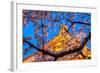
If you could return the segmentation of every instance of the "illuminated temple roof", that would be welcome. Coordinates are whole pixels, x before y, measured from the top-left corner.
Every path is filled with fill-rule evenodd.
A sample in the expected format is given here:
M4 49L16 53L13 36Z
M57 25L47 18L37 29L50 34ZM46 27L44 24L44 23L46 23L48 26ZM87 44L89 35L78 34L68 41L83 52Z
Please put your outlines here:
M59 32L57 36L56 36L46 44L45 44L43 49L52 51L56 52L60 52L65 50L69 50L77 47L80 45L80 39L74 37L69 33L67 31L67 26L62 24Z

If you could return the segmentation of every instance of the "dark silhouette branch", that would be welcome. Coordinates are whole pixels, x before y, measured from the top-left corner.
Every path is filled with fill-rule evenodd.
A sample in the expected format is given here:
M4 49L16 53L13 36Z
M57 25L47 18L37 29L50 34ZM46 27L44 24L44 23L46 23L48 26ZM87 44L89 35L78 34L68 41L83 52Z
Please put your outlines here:
M49 52L39 48L32 44L28 41L24 39L23 38L23 42L27 43L29 45L35 49L43 53L43 54L47 54L52 56L55 57L55 55L51 53L49 53Z
M91 37L91 33L89 31L89 36L88 34L87 38L85 38L80 46L81 47L76 48L73 50L65 51L61 53L57 54L56 55L57 59L59 57L63 57L65 55L72 54L70 53L78 52L83 49L83 48L87 42Z
M92 24L84 22L78 21L74 21L74 22L68 19L66 19L67 21L73 24L74 24L74 23L87 25L91 25Z
M78 24L88 25L92 25L90 23L86 23L78 21L72 22L72 21L68 19L66 20L72 23L72 25L70 27L69 25L68 32L72 26L77 23Z
M56 58L55 59L54 61L55 61L60 57L64 57L62 56L70 54L81 51L87 42L91 37L91 33L89 31L89 36L88 34L87 38L85 38L80 46L81 47L76 48L73 50L66 51L56 54L51 53L42 49L40 49L35 46L28 41L24 39L23 40L23 41L31 46L35 49L43 53L43 54L47 54Z

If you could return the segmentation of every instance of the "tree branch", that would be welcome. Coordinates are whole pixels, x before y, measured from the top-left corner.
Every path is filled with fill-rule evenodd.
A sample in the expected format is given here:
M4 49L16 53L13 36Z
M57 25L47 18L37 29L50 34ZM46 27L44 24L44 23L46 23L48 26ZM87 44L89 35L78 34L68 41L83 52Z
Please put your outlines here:
M67 21L71 22L72 24L70 27L69 25L68 32L72 26L76 23L79 24L90 25L92 25L90 23L78 22L79 21L72 22L72 21L67 19Z
M49 53L49 52L39 48L32 44L28 41L24 39L23 38L23 42L24 42L31 46L35 49L43 53L43 54L47 54L52 56L55 57L55 54Z
M87 38L85 38L80 46L81 47L76 48L73 50L65 51L61 53L57 54L56 55L57 59L59 57L64 57L62 56L66 55L76 52L80 52L78 51L82 50L86 43L91 37L91 33L89 31L89 36L88 34Z
M55 59L54 61L56 61L59 57L63 57L65 55L72 54L70 53L78 52L83 49L83 48L86 43L91 37L91 33L88 33L90 34L86 37L88 38L85 38L80 46L81 47L76 48L73 50L66 51L56 54L51 53L42 49L40 49L35 46L28 41L24 39L23 40L23 41L31 46L35 49L43 53L43 54L47 54L56 58Z

